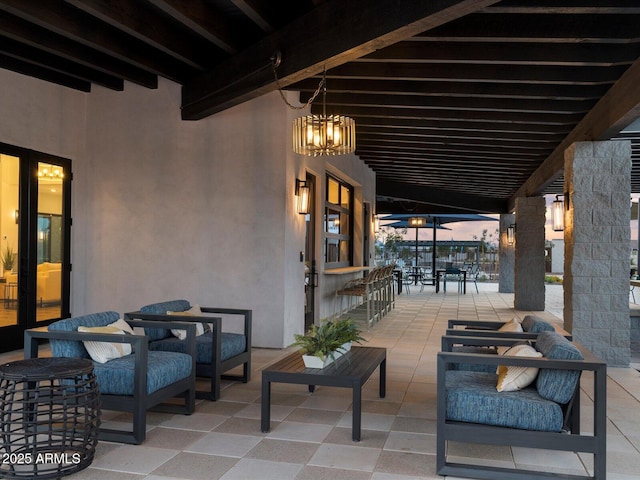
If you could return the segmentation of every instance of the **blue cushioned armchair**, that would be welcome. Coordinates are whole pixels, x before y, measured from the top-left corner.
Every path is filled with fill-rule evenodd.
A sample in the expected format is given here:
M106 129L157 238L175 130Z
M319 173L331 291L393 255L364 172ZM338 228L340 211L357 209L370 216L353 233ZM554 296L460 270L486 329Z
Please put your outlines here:
M146 411L155 406L167 411L189 414L193 413L195 406L195 325L179 321L165 322L127 321L131 327L151 327L159 329L182 329L187 331L186 353L148 351L148 337L141 335L125 335L102 333L86 333L77 331L79 326L100 327L116 322L121 317L117 312L107 311L61 320L44 327L25 331L25 359L38 357L38 344L40 340L49 340L53 357L91 358L82 341L94 341L132 344L133 353L101 363L94 362L94 371L99 389L102 409L127 412L133 415L132 432L100 428L99 435L100 440L139 444L144 441L146 434ZM184 405L162 403L178 396L184 396Z
M528 357L452 352L454 345L484 346L489 345L510 346L518 341L511 339L445 336L442 340L443 350L437 357L437 474L492 480L521 480L561 478L605 480L606 476L606 363L578 344L572 342L555 332L541 332L533 342L535 349L544 357ZM558 474L544 470L544 465L540 465L539 471L509 468L449 461L447 457L447 441L492 445L515 446L593 454L593 476ZM497 365L539 368L537 376L531 385L520 390L497 392ZM593 433L580 434L580 376L583 371L593 372L593 402L591 414ZM492 372L472 371L478 365L491 364ZM459 364L466 364L469 368L455 369Z
M185 312L193 308L188 300L173 300L143 306L139 311L126 313L124 318L160 321L170 321L178 318L182 321L204 323L211 326L211 331L196 337L196 376L210 378L210 391L196 391L197 398L203 398L215 401L220 398L220 387L221 379L240 380L245 384L250 380L251 366L251 346L252 310L210 307L200 307L200 311L207 316L178 316L168 315L167 312ZM149 349L155 351L184 351L185 346L183 341L172 335L170 331L165 329L160 330L146 328L145 333L150 339ZM214 315L225 315L225 320L242 322L238 329L242 333L230 333L222 330L222 318ZM238 366L242 366L242 375L224 375L224 373Z

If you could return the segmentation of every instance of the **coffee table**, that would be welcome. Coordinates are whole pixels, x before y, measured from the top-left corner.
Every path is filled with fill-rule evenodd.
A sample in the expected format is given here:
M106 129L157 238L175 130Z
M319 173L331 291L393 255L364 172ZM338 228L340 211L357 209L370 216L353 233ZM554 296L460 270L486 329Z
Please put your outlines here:
M352 441L359 441L361 436L361 399L362 387L374 371L379 367L380 374L379 393L380 398L384 398L386 394L386 349L374 347L352 347L350 351L323 369L306 368L300 352L295 352L265 368L262 373L261 431L267 433L270 429L271 382L275 382L295 384L307 384L310 392L315 391L315 386L327 386L351 388L353 393L352 408Z

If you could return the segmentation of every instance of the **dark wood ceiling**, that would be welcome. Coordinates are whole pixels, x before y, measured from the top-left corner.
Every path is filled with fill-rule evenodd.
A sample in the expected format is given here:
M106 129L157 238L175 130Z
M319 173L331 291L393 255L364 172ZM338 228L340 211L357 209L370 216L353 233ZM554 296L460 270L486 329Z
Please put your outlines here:
M633 147L632 192L640 192L640 125L627 127L640 116L640 3L636 0L433 0L0 0L0 67L86 92L94 85L122 91L128 82L154 89L160 75L182 85L182 119L193 122L279 88L300 92L300 102L308 101L327 68L326 111L354 117L357 127L357 155L377 173L378 213L474 211L496 213L511 210L517 196L562 192L563 150L574 141L631 138ZM320 96L312 104L314 114L322 111ZM275 79L272 59L281 56Z

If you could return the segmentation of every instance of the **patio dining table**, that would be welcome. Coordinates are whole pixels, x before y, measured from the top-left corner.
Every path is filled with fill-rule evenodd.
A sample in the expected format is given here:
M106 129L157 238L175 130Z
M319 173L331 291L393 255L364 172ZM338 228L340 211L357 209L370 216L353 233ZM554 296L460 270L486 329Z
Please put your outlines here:
M437 294L440 289L440 278L443 277L443 291L446 292L446 275L448 274L463 275L463 288L462 293L466 295L466 290L467 270L458 268L443 268L441 269L436 269L436 286L435 290Z

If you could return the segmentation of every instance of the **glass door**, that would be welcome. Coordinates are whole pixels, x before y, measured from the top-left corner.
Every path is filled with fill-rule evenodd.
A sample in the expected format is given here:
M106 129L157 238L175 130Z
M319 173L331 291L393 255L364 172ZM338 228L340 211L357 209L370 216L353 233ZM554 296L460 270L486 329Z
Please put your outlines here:
M70 203L70 161L30 150L0 144L0 272L0 352L21 349L23 345L23 333L25 329L45 325L51 321L69 316L69 285L70 267L69 263Z
M38 322L52 319L61 318L62 292L63 231L62 225L63 203L63 190L64 168L60 165L38 162L37 169L38 192L37 225L36 232L37 236L36 281L36 318Z
M2 270L2 277L0 281L0 328L9 327L15 327L18 323L18 271L19 237L19 203L20 157L8 154L0 154L0 206L2 214L0 216L0 259Z

